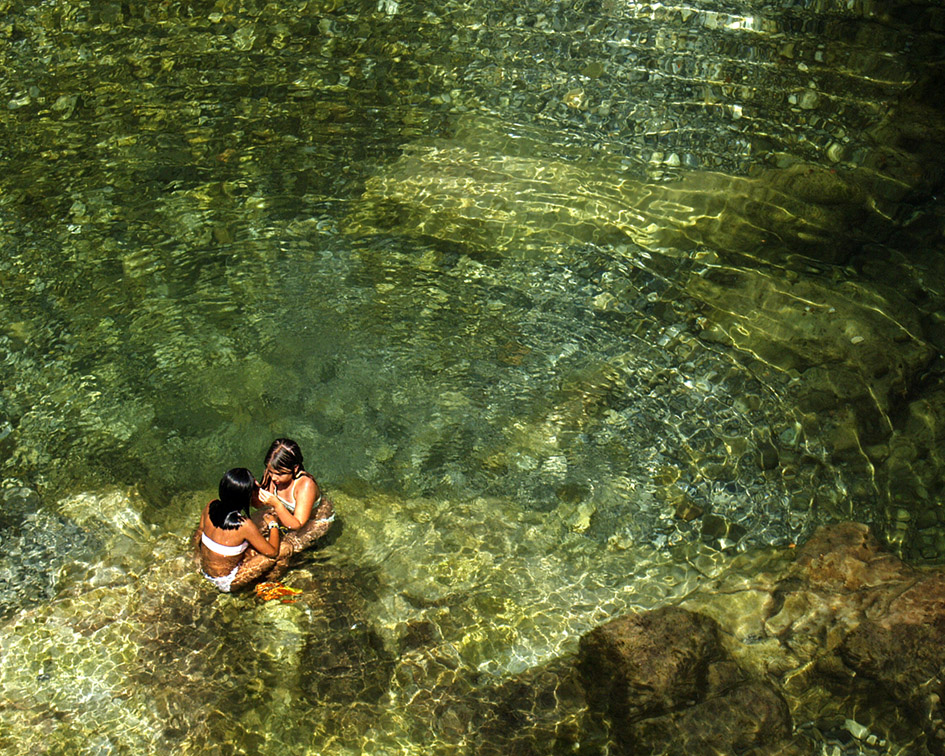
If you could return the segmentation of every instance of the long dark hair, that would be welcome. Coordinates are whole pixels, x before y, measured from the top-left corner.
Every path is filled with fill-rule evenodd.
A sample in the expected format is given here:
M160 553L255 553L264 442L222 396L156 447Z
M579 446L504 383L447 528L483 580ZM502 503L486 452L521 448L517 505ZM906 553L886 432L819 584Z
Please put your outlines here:
M295 478L303 474L312 476L304 470L302 452L297 442L287 438L277 438L270 447L265 457L264 464L266 468L262 482L263 487L269 486L270 480L269 469L279 472L292 472Z
M218 490L219 498L210 504L208 513L211 523L215 526L222 529L238 529L248 515L248 511L255 485L255 480L250 470L243 468L232 468L225 473L221 479Z

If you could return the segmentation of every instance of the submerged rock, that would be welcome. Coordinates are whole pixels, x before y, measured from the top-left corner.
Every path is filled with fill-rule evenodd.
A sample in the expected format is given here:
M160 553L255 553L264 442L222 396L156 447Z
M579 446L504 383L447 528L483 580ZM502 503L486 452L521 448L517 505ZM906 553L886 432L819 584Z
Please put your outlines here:
M458 125L454 139L409 144L400 160L367 182L361 205L348 221L351 233L395 232L428 237L489 251L587 242L603 245L632 243L648 250L691 249L704 244L727 255L772 259L795 253L834 262L843 260L861 240L856 233L874 233L884 217L872 210L866 194L834 172L807 164L767 170L749 178L704 171L684 173L676 182L649 183L628 174L619 155L586 153L572 160L531 157L543 154L540 138L520 137L514 141L502 135L499 126L485 119L466 118Z
M913 558L940 562L945 551L945 510L941 505L945 491L945 480L939 462L945 453L945 390L937 387L910 402L901 414L904 418L887 443L870 450L878 467L886 472L891 506L887 536Z
M635 721L674 710L707 696L711 665L724 660L717 623L708 617L673 607L664 607L641 615L621 617L595 629L581 638L579 665L590 705L607 713L617 721ZM604 668L610 671L605 677L600 674Z
M611 742L625 754L715 754L719 753L806 754L818 752L817 738L835 731L850 744L842 753L892 753L907 745L910 753L939 755L945 751L942 699L945 694L945 570L912 568L881 548L866 526L848 522L822 528L801 548L738 557L724 578L703 585L681 603L618 617L584 634L574 664L590 717L582 726L583 741Z
M631 728L631 743L640 744L629 749L631 753L687 754L713 756L720 753L739 753L747 751L758 754L777 753L793 745L788 741L793 728L787 704L778 692L769 683L754 681L732 687L689 707L639 722Z
M841 402L861 402L868 398L876 410L886 416L893 400L905 393L917 372L932 359L935 350L924 340L919 311L891 290L870 289L851 281L838 283L810 277L786 279L762 270L726 267L704 275L691 276L686 291L705 305L703 339L725 343L782 369L798 371L804 384L802 408L808 411L835 407Z
M615 619L583 636L577 662L590 711L608 719L622 753L673 753L714 754L778 743L790 735L792 727L788 707L778 692L765 682L748 680L721 645L720 630L715 621L704 615L671 606L636 615Z
M451 138L413 142L405 147L401 158L367 181L360 203L347 221L351 233L396 233L431 238L489 252L553 247L561 243L634 244L654 252L707 246L729 260L790 262L797 255L826 263L844 263L858 256L864 246L903 234L901 217L909 212L916 196L927 197L941 184L941 150L914 147L921 143L893 112L876 130L868 168L847 166L843 169L792 160L780 168L763 167L746 176L707 171L684 171L670 181L648 181L631 172L618 147L559 148L555 157L547 156L556 135L537 126L516 129L515 135L488 117L468 115L458 119ZM921 111L924 131L935 145L942 145L942 114L929 106L929 84L907 93L901 105L903 112Z
M10 615L18 609L52 598L61 587L76 562L90 558L102 544L104 533L96 534L84 528L74 519L47 506L36 491L20 485L9 485L0 492L0 596L0 618Z
M210 749L295 752L301 744L329 753L395 750L405 741L431 743L431 753L563 753L619 735L627 753L732 752L753 746L760 753L801 753L807 736L791 732L790 722L857 721L856 733L926 747L940 726L943 571L913 569L881 550L863 526L846 525L823 530L803 548L750 552L733 559L693 543L670 554L636 548L606 549L570 528L565 515L523 513L503 499L462 504L376 496L359 500L336 496L348 527L332 551L305 553L285 579L299 593L282 602L260 602L251 593L220 595L198 575L189 553L189 526L204 497L184 496L161 515L179 531L151 527L138 516L133 492L112 492L66 498L59 507L107 536L107 556L75 567L52 600L20 611L0 626L0 716L6 747L77 752L93 740L101 749L157 755ZM602 619L626 614L639 612L590 631ZM105 532L101 504L115 527ZM108 581L93 580L101 569L111 570Z
M941 508L934 503L945 485L939 463L945 431L945 405L936 375L942 370L936 359L939 349L926 335L926 322L921 309L891 287L805 274L785 277L772 270L722 266L689 276L685 291L702 304L694 323L702 341L730 346L753 363L772 367L794 379L786 389L786 403L803 432L800 442L796 435L782 439L788 453L778 458L777 447L762 466L796 476L799 463L810 469L827 463L851 471L862 470L870 485L853 487L846 504L832 505L838 513L853 500L859 517L873 521L887 542L909 559L935 561L945 555ZM808 455L794 456L789 448L803 446Z
M893 291L847 282L837 284L810 277L786 279L761 270L729 267L690 278L686 291L704 304L701 338L724 344L798 377L792 390L809 431L821 436L834 459L865 456L862 448L885 441L894 430L895 410L915 384L917 375L931 362L936 350L924 339L919 311Z
M945 569L911 567L881 547L866 526L850 522L822 527L797 552L795 560L770 572L729 577L687 599L685 607L715 617L723 631L724 646L749 673L775 681L797 721L816 721L837 717L871 721L873 729L898 742L913 742L916 752L941 753L945 742L941 702L945 690Z

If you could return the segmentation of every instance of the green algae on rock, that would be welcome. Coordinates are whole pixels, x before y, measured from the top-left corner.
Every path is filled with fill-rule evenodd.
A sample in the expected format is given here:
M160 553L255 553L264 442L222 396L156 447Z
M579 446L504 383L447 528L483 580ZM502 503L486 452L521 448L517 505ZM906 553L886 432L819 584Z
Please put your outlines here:
M524 248L539 254L556 244L636 245L650 251L708 246L727 255L776 260L795 253L841 261L857 240L848 230L863 230L871 214L866 195L850 182L820 167L798 165L745 178L710 172L687 172L673 182L646 182L627 170L618 154L588 150L569 159L541 158L540 135L510 139L502 133L500 124L468 118L460 122L452 139L408 144L401 159L368 181L360 203L348 224L349 233L395 232L432 238L492 252Z

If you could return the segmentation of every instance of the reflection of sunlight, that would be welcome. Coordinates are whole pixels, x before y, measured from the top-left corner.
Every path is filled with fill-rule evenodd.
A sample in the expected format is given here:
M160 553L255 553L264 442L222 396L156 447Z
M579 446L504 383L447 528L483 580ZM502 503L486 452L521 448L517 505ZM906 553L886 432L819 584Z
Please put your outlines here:
M708 171L685 171L673 182L646 182L627 175L617 156L599 152L567 161L508 155L503 131L485 119L468 118L453 140L407 146L401 159L367 182L363 202L349 221L349 232L378 232L376 209L381 208L382 230L389 231L390 208L396 203L398 226L409 235L418 233L471 247L494 250L572 243L606 243L623 238L649 250L688 249L703 245L733 253L774 258L785 252L805 252L830 240L848 238L849 217L860 218L864 209L861 195L839 175L808 166L766 170L749 178ZM837 199L828 206L815 202L825 191Z
M742 29L756 31L754 17L749 16L747 17L735 17L729 22L727 26L729 29L736 30Z
M696 25L709 29L724 29L736 31L742 30L756 32L765 32L765 20L752 15L745 16L726 12L705 10L699 7L676 5L666 5L659 3L640 3L635 0L625 0L620 9L626 15L632 18L640 18L658 22L666 13L678 13L685 21L696 16ZM618 3L614 3L615 9Z

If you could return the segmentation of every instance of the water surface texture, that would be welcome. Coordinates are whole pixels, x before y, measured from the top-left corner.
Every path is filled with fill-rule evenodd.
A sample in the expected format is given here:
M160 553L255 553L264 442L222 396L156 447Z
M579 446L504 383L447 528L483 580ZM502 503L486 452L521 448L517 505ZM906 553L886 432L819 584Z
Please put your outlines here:
M0 0L0 475L0 607L3 662L0 749L57 753L483 753L577 749L581 705L562 675L554 705L524 700L515 716L515 676L549 677L587 629L622 612L680 598L737 558L803 541L818 524L848 518L868 523L904 559L937 565L945 559L943 506L945 294L941 189L945 152L941 91L945 14L937 4L833 0L648 4L610 0L579 2L109 2ZM257 471L274 436L298 439L310 470L338 497L342 532L285 579L305 595L290 606L215 595L187 562L188 537L223 470L241 464Z

